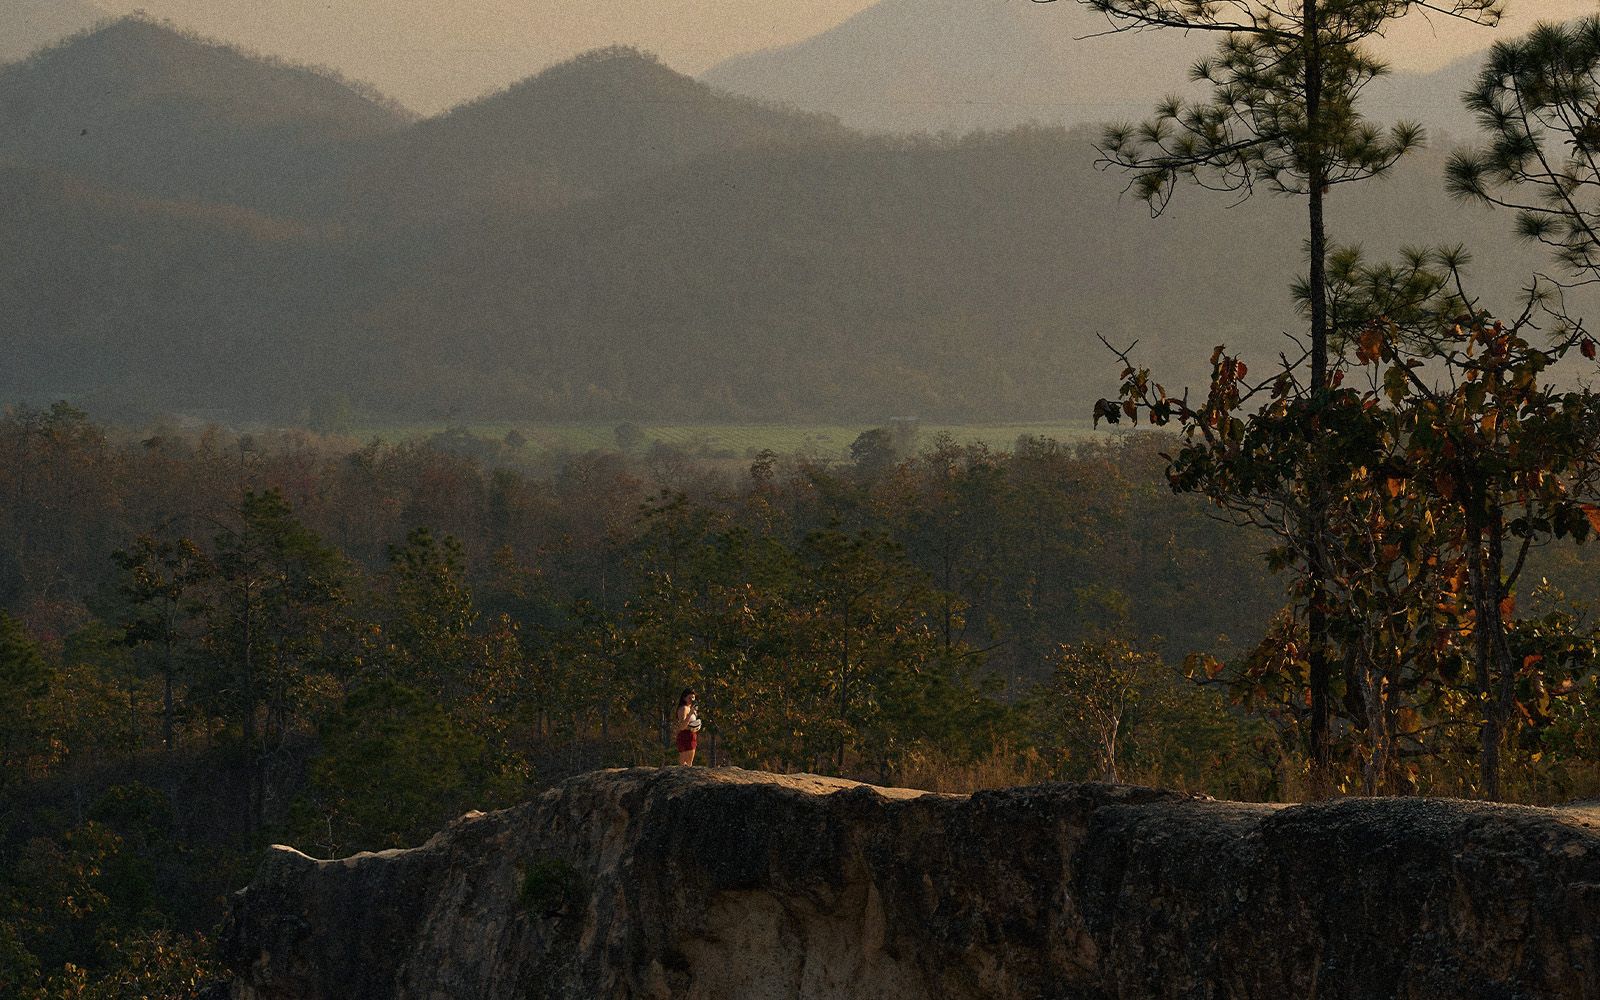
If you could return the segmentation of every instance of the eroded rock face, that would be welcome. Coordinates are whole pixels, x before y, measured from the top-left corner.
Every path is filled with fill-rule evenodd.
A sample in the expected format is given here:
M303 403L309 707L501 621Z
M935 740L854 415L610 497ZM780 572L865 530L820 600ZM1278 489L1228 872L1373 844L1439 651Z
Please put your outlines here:
M1133 787L1053 785L947 797L806 776L678 768L610 771L581 776L516 809L466 816L419 848L324 862L276 847L249 888L237 895L223 935L235 1000L342 1000L346 998L607 998L960 1000L1397 998L1404 1000L1600 998L1600 811L1508 807L1440 800L1353 800L1288 808L1215 802Z

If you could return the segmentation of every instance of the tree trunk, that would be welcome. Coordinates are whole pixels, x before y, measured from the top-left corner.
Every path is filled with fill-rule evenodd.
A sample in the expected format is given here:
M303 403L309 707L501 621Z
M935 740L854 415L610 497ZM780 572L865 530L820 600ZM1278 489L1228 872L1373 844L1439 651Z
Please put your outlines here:
M1489 565L1495 586L1495 612L1491 637L1494 641L1496 660L1499 671L1499 686L1496 696L1496 705L1504 730L1514 718L1515 706L1515 684L1519 670L1511 651L1507 631L1506 613L1502 608L1502 603L1511 597L1505 583L1504 566L1504 517L1498 505L1490 517L1490 560Z
M1473 561L1477 569L1471 574L1475 608L1475 656L1484 716L1481 734L1481 777L1485 797L1493 802L1502 799L1501 751L1511 721L1514 701L1516 672L1507 640L1502 604L1506 597L1503 579L1503 520L1499 509L1486 512L1477 531L1473 533Z
M256 740L255 687L253 652L254 644L251 588L247 582L243 588L242 638L243 642L243 709L242 726L245 751L249 759L248 822L250 838L253 845L258 840L262 823L264 759Z
M1366 796L1377 796L1385 791L1392 758L1392 745L1385 709L1384 676L1368 651L1364 650L1359 654L1360 662L1351 670L1347 670L1346 677L1355 679L1359 683L1363 714L1365 719L1368 754L1363 773L1363 791ZM1353 650L1348 656L1357 656Z
M1116 784L1118 780L1116 754L1116 743L1120 725L1119 720L1113 720L1105 733L1104 750L1105 763L1104 779L1107 783Z
M840 684L839 717L841 722L836 774L844 776L849 720L848 711L849 705L850 657L850 622L848 616L844 624L843 649Z
M1484 797L1494 802L1501 798L1501 752L1513 705L1515 676L1500 605L1505 597L1503 579L1503 520L1498 509L1490 510L1486 498L1476 491L1468 498L1467 517L1470 585L1474 617L1474 667L1482 713L1480 728L1480 778Z
M1499 749L1501 737L1498 712L1491 693L1495 688L1492 661L1492 642L1489 629L1490 604L1489 587L1484 565L1481 531L1471 534L1472 556L1469 570L1474 612L1474 667L1482 710L1480 726L1480 778L1484 796L1492 801L1499 798Z
M1310 731L1311 781L1314 794L1322 797L1331 791L1331 722L1326 577L1321 549L1327 518L1327 491L1319 461L1313 458L1307 479L1308 507L1306 520L1308 659L1310 692ZM1311 323L1311 389L1314 407L1321 408L1328 388L1327 350L1326 237L1324 217L1325 178L1320 148L1320 112L1322 81L1317 0L1303 0L1303 28L1306 50L1305 79L1307 123L1310 130L1306 150L1309 176L1308 211L1310 255L1309 280Z
M170 754L174 748L174 670L171 634L171 628L169 625L165 642L163 680L163 749Z

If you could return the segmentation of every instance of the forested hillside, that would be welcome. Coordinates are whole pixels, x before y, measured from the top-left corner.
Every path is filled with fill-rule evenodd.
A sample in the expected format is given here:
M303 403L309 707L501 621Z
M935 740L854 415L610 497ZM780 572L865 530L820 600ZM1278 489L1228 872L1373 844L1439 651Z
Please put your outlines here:
M103 412L140 414L167 408L216 419L277 413L324 353L338 347L325 336L328 315L346 307L349 290L368 282L382 255L359 251L328 223L310 223L262 214L234 205L154 197L24 165L0 163L0 325L7 347L7 363L0 371L0 397L70 399Z
M1126 728L1124 767L1174 782L1220 782L1247 794L1267 794L1281 780L1265 733L1227 714L1219 694L1180 700L1184 683L1159 650L1242 650L1280 599L1244 536L1207 519L1194 503L1175 514L1156 476L1155 438L1073 448L1031 438L1007 454L931 441L920 456L864 445L846 466L764 455L734 476L686 461L661 465L609 451L575 455L538 471L482 465L435 441L382 446L288 434L252 438L155 430L131 436L63 406L0 417L0 772L0 995L61 1000L83 979L117 997L189 995L226 893L243 884L267 842L294 842L327 856L417 842L460 811L514 803L572 772L610 764L662 763L662 713L685 683L705 692L707 760L753 766L838 769L956 787L981 777L1093 774L1086 733L1027 700L1049 684L1060 641L1161 634L1137 652L1152 725ZM1200 757L1179 745L1190 736L1209 749Z

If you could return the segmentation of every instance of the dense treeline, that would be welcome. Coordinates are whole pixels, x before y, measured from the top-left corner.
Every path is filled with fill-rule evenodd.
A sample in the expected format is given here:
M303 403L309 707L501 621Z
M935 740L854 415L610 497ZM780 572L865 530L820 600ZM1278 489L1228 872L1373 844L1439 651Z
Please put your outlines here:
M508 804L578 769L670 761L667 714L685 684L704 695L703 762L820 771L947 789L1052 777L1138 779L1244 798L1293 798L1304 789L1303 710L1289 691L1237 685L1286 646L1283 624L1256 646L1285 598L1256 553L1261 543L1167 493L1159 435L1114 436L1074 445L1025 438L1007 453L935 439L913 453L902 433L868 432L843 465L762 454L746 465L635 461L615 451L571 455L535 470L485 464L461 454L464 435L387 446L287 434L125 432L98 426L67 405L8 412L0 428L0 872L0 985L9 996L180 996L208 962L205 933L265 842L284 839L322 856L416 842L458 811ZM1564 709L1557 725L1528 730L1507 764L1517 794L1560 797L1591 789L1594 720ZM1417 791L1471 791L1472 750L1445 741L1409 761ZM1359 738L1350 727L1345 774L1359 775ZM1237 666L1213 683L1206 665L1224 660ZM1203 653L1192 678L1180 666L1187 652Z
M68 995L88 981L109 996L172 991L195 972L223 893L243 880L258 846L275 838L327 855L415 841L460 810L506 804L569 772L603 764L664 763L666 715L680 686L698 685L707 705L706 755L718 763L822 770L955 787L1005 773L1091 777L1106 770L1094 735L1051 694L1060 643L1150 633L1168 641L1142 649L1150 718L1173 718L1171 730L1122 720L1123 770L1242 795L1270 795L1279 776L1253 729L1215 697L1179 700L1185 681L1161 663L1160 648L1230 648L1277 604L1246 541L1188 508L1174 515L1156 479L1155 438L1134 437L1072 447L1026 439L1010 454L938 440L917 455L897 454L894 434L864 435L851 464L831 466L765 454L738 472L600 453L574 455L538 471L485 466L458 454L460 441L365 446L309 437L113 432L64 405L10 412L0 424L0 698L0 850L0 981L8 995Z

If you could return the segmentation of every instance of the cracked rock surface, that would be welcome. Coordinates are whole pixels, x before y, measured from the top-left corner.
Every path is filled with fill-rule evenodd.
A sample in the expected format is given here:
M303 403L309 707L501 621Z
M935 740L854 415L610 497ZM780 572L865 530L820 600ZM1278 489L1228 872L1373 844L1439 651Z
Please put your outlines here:
M464 816L419 848L320 862L289 848L273 848L250 886L236 895L220 943L235 978L213 994L241 1000L343 1000L347 998L574 998L884 1000L1182 1000L1338 998L1353 1000L1575 1000L1600 998L1600 809L1542 809L1423 799L1350 800L1290 807L1228 803L1129 786L1049 785L949 797L833 779L707 768L638 768L581 775L514 809Z

